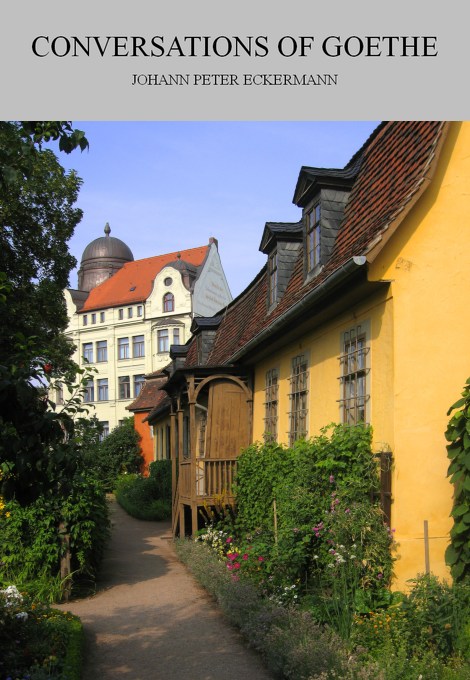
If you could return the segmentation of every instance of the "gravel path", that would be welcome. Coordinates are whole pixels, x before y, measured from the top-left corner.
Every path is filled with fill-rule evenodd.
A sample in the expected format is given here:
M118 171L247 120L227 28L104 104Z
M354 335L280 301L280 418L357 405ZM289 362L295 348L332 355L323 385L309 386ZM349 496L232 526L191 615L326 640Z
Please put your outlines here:
M81 618L86 633L86 647L83 680L220 680L225 677L234 677L246 680L273 680L255 653L246 647L240 635L225 620L205 591L200 587L174 554L169 522L144 522L130 518L113 500L112 505L112 538L105 557L97 594L90 598L70 602L60 608L70 610Z

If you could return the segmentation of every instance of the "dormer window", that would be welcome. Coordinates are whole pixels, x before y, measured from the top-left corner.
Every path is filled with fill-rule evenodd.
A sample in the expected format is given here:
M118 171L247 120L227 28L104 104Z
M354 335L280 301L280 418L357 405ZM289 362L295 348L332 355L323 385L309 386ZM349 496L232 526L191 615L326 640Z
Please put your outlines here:
M275 250L269 255L268 262L269 284L269 306L273 305L277 302L278 276L278 257L277 250Z
M293 203L303 209L304 241L304 269L305 281L309 282L321 271L322 265L326 264L332 255L336 241L344 216L348 199L356 177L360 169L362 158L361 154L356 154L344 169L321 168L302 166L294 193Z

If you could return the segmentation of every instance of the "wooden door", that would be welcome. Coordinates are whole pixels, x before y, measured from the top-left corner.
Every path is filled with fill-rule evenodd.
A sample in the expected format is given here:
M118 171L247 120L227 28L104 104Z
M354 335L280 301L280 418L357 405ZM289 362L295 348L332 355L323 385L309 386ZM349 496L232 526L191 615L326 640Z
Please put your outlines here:
M246 394L241 386L233 382L227 381L215 381L209 387L208 419L206 437L206 458L237 458L241 449L249 445L249 406L246 399Z

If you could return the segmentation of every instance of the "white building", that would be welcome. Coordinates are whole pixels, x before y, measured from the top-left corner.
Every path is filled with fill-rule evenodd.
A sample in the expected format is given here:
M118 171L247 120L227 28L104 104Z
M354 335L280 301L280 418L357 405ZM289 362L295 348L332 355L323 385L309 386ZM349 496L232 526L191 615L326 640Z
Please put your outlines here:
M110 227L106 224L104 237L97 238L84 249L78 276L79 290L67 289L65 293L69 318L68 336L76 348L74 359L81 367L88 365L97 369L88 386L85 400L95 406L90 411L103 425L106 434L130 414L125 408L139 395L145 375L162 368L169 363L169 349L172 344L183 344L189 339L191 322L194 316L212 316L229 303L231 296L218 252L217 240L210 237L208 245L134 261L131 250L124 242L110 235Z

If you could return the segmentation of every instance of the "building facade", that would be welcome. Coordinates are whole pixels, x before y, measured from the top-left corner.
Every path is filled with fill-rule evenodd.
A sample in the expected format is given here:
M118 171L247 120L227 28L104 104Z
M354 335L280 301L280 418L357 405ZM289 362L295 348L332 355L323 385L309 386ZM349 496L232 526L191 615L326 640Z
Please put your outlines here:
M172 454L180 472L175 490L174 532L196 529L198 508L227 487L233 477L242 440L257 441L271 439L288 445L300 437L312 437L330 423L371 423L374 451L390 464L383 477L391 487L391 505L385 510L397 539L396 586L406 588L406 581L429 569L440 577L449 576L444 557L452 524L453 489L447 477L448 461L445 436L448 407L456 401L470 372L468 341L470 330L466 296L470 286L470 123L427 121L382 123L344 169L301 168L292 200L302 212L296 224L266 222L260 246L267 263L250 286L214 318L194 320L191 342L174 353L165 390L172 400L173 437ZM231 392L232 413L228 414L209 393Z
M80 367L89 367L95 371L87 386L85 400L91 408L90 415L95 415L102 424L105 435L131 414L126 408L141 394L145 376L164 367L169 361L169 346L183 344L189 340L191 322L194 317L216 312L232 299L219 256L217 241L211 237L208 245L134 261L130 248L119 239L110 236L110 227L106 225L105 236L94 240L84 251L79 272L79 289L66 289L65 294L70 322L67 334L76 349L74 359Z

